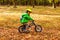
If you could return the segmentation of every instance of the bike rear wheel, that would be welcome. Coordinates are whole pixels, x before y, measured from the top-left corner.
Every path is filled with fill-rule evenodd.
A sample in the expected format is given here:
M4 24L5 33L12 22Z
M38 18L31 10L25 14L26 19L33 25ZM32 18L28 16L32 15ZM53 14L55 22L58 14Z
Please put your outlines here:
M24 28L24 25L18 27L18 31L21 33L29 33L29 31L27 30L22 29Z
M18 31L21 33L23 33L23 29L22 31L23 28L23 25L18 27Z

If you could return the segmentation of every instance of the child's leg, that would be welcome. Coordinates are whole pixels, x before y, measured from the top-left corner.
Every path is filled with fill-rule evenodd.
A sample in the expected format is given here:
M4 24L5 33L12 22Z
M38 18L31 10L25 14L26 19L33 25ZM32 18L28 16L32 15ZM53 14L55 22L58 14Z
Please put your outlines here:
M26 30L27 26L27 23L24 23L23 26L23 30Z
M24 25L23 30L28 30L29 29L29 25L26 23L22 24Z

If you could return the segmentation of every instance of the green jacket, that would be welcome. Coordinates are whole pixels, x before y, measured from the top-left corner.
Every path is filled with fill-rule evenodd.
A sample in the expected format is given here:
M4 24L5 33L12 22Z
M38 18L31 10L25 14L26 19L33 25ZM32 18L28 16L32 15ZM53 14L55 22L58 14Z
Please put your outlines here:
M24 24L22 23L27 23L31 20L34 20L30 17L31 16L27 14L29 13L25 13L23 14L22 15L22 16L20 20L20 23Z

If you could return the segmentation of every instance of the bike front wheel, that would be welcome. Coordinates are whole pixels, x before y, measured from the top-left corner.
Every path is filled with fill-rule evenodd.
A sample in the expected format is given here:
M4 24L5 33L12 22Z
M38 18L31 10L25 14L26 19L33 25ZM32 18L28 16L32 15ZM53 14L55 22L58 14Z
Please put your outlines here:
M42 29L41 25L36 25L35 28L36 33L37 32L41 32L42 30Z

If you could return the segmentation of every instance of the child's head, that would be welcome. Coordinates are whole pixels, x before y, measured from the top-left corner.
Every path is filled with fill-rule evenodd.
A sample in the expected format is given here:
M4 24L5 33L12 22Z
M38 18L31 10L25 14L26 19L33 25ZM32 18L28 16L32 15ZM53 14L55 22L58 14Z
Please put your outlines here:
M27 13L29 14L33 12L32 11L31 9L27 9L26 12Z

